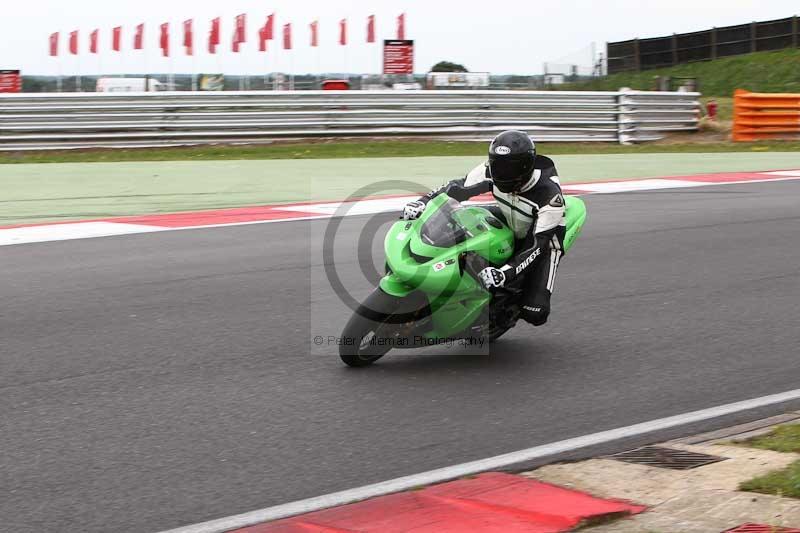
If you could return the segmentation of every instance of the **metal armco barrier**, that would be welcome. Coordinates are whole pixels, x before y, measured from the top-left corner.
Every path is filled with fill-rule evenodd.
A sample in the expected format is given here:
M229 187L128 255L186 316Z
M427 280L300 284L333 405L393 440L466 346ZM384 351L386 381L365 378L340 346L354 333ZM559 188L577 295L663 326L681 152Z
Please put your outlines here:
M53 149L184 145L222 143L254 143L283 138L402 137L416 136L487 140L506 128L526 129L537 141L598 141L628 143L659 139L663 132L697 130L699 108L698 93L621 91L611 92L519 91L299 91L291 92L222 92L21 94L0 96L0 150Z
M733 141L750 141L770 139L785 139L796 138L800 136L800 94L776 93L752 93L738 88L734 94L734 114Z

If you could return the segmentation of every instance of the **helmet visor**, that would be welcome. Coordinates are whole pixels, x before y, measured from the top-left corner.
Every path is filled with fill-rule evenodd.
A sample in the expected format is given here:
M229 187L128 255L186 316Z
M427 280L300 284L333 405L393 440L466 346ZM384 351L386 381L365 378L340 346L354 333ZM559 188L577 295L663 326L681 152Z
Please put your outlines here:
M497 187L503 192L513 192L518 189L529 180L533 169L532 158L526 154L526 156L518 157L500 157L492 159L489 164L490 176Z
M492 179L496 181L515 181L519 179L524 172L525 163L524 162L512 157L505 157L501 158L496 158L490 162L490 171Z

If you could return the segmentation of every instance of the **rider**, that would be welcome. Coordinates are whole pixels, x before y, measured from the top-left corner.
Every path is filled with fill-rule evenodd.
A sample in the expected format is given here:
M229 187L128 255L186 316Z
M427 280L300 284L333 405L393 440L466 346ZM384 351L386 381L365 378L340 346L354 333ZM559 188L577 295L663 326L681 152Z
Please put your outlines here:
M515 256L502 268L486 267L479 274L486 288L501 287L515 277L524 276L521 318L536 326L546 324L550 311L550 298L553 291L557 269L562 256L565 233L565 203L555 165L550 158L537 154L535 146L526 132L511 130L500 134L490 144L488 160L468 173L465 178L452 181L405 206L402 217L407 220L416 219L423 213L428 201L442 192L460 202L491 190L499 206L492 206L492 211L502 217L515 234Z

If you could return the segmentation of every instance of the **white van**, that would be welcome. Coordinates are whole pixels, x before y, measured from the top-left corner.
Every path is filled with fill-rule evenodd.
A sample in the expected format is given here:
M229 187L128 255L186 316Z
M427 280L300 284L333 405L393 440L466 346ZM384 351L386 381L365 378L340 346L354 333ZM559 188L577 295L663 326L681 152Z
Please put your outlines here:
M96 92L150 92L167 90L167 85L151 78L98 78L96 86Z

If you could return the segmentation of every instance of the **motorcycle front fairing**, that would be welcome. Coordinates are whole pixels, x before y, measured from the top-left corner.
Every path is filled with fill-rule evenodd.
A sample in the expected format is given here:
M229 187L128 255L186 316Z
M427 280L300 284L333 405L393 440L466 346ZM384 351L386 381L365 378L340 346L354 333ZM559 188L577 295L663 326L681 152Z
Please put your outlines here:
M473 253L481 257L489 264L502 265L513 253L514 238L511 230L497 220L488 210L478 207L465 207L446 195L439 195L430 201L422 217L414 221L400 221L394 224L384 240L388 274L380 282L381 288L390 295L403 297L416 290L422 292L430 304L433 329L425 334L430 338L446 338L466 330L476 322L493 296L477 280L464 269L467 254Z

